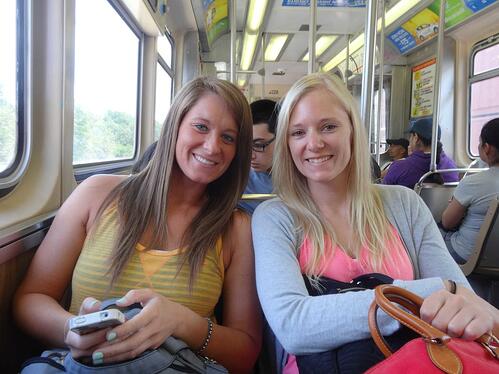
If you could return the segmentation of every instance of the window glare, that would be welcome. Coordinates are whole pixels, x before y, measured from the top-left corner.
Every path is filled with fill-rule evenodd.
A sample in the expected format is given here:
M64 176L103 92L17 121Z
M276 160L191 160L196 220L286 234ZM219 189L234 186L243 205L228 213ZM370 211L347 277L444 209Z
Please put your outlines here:
M172 79L160 63L158 61L156 72L156 93L155 116L154 137L158 140L161 130L162 126L165 120L169 110L171 101Z
M172 46L170 41L166 36L162 36L157 39L157 49L159 54L162 58L167 64L171 69L172 65Z
M469 150L470 154L476 157L479 155L478 150L479 136L482 128L485 123L494 118L499 117L499 100L497 95L491 95L492 92L499 92L499 76L485 80L476 82L471 85L470 121L470 129Z
M482 50L476 53L474 57L474 63L473 65L474 69L473 73L474 75L486 72L495 69L499 68L499 43L487 48Z
M0 49L1 53L0 64L0 174L11 166L15 158L18 143L17 136L17 110L18 106L16 92L16 84L17 80L16 73L16 1L0 1Z
M77 0L75 9L75 37L74 130L73 164L80 164L133 158L135 151L137 112L137 96L139 39L115 10L106 0Z

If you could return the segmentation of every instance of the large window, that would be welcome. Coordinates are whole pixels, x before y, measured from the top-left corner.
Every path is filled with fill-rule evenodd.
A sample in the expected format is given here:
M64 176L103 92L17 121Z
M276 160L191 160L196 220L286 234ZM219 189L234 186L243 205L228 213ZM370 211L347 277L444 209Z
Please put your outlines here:
M23 110L24 110L24 31L24 1L0 1L0 129L0 187L8 187L16 182L19 175L18 167L23 156L24 146L23 148L25 129Z
M166 36L162 36L158 38L157 45L158 56L156 70L156 88L155 111L154 139L158 139L164 122L168 113L170 107L173 84L172 51L173 50L170 38Z
M493 93L499 92L499 34L481 42L474 46L471 59L470 90L469 122L468 137L468 151L471 156L478 157L479 134L484 124L491 119L499 117L499 95Z
M136 138L138 122L139 62L141 39L141 33L120 13L107 0L76 0L75 15L75 68L74 91L74 136L73 165L92 164L121 160L132 159L136 152Z

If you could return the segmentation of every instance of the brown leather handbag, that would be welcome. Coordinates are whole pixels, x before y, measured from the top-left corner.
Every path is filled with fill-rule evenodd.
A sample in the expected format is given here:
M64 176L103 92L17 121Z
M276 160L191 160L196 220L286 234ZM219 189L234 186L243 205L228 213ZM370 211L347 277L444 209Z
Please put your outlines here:
M380 285L375 290L375 298L369 310L369 325L373 340L387 358L366 372L371 374L378 373L394 373L398 372L431 374L436 373L499 373L499 343L496 337L485 335L475 341L468 341L450 336L420 319L419 311L424 299L404 289L391 285ZM392 353L379 331L376 319L376 312L379 307L389 315L421 336L412 340L397 351ZM406 310L400 309L396 304L403 306Z

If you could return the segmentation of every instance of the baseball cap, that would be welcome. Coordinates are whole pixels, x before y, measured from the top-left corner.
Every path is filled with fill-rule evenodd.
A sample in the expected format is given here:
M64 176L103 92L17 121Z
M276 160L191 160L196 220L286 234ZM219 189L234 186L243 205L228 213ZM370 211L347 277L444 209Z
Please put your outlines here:
M386 139L386 143L390 145L398 145L403 147L407 150L409 145L409 141L407 139L403 138L399 138L397 139Z
M410 133L415 133L426 139L432 140L432 126L433 126L431 118L422 118L414 121L411 125L408 131ZM438 128L438 133L437 140L440 141L441 135L441 130L439 125Z

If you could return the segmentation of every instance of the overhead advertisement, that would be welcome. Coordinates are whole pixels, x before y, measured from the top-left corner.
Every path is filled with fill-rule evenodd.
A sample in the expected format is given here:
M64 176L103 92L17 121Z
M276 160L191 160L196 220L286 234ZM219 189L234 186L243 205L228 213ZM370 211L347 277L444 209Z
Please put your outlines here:
M366 0L317 0L317 6L320 7L366 7ZM297 7L306 7L310 6L310 0L282 0L282 6Z
M433 102L435 78L436 59L432 59L414 67L413 66L412 73L411 108L411 118L427 116L431 116L433 113Z
M431 5L417 14L408 21L390 33L388 37L398 50L403 55L420 44L434 37L438 32L440 0L435 0ZM459 24L475 13L483 9L497 1L498 0L447 0L445 14L445 29Z
M208 43L211 46L214 41L221 35L229 31L228 7L227 0L203 0L205 27Z

